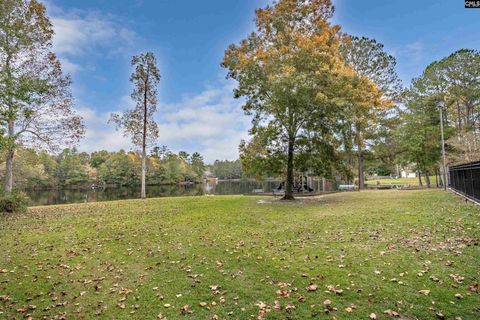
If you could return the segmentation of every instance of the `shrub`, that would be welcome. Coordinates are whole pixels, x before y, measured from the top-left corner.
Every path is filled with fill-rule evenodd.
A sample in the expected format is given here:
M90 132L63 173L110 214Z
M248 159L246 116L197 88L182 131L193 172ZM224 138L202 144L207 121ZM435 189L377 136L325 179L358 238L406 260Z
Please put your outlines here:
M28 197L22 192L14 190L10 193L4 193L0 198L0 212L7 213L21 213L26 212L27 208L28 201Z

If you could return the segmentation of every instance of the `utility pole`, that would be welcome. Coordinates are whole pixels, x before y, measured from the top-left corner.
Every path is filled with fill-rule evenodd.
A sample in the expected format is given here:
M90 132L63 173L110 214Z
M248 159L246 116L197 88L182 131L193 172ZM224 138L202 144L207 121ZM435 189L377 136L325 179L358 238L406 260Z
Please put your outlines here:
M441 139L443 167L443 183L444 189L446 192L447 188L446 171L445 147L444 137L443 118L444 103L443 101L439 101L437 106L438 106L440 114L440 123L441 135Z

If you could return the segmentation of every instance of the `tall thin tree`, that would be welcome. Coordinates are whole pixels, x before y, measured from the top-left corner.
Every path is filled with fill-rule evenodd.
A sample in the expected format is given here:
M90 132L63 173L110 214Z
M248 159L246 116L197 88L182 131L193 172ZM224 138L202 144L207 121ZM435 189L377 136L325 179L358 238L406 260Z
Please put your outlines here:
M28 144L55 150L60 146L77 142L84 135L84 126L82 120L73 110L73 101L70 89L71 79L67 76L63 75L60 62L52 51L53 28L45 9L44 5L34 0L1 0L0 5L0 132L5 135L2 139L2 146L6 151L6 160L5 191L11 193L13 186L13 165L15 152L19 145Z
M134 145L141 148L142 162L141 187L141 197L146 199L146 182L147 160L146 151L147 145L154 142L159 136L158 126L154 119L154 113L156 112L158 103L157 94L157 87L161 78L160 73L156 65L157 63L155 56L152 51L132 57L131 64L135 69L129 80L134 84L134 88L131 97L136 103L134 108L126 111L122 114L112 113L110 121L115 123L117 127L123 129L124 136L131 138Z
M340 48L343 57L345 61L359 76L368 78L371 81L382 91L384 98L392 101L397 100L401 92L401 82L396 72L396 59L385 51L383 45L375 40L364 37L353 37L346 37ZM364 189L364 156L363 152L367 133L375 128L379 122L379 118L388 116L388 111L392 108L386 108L382 104L380 109L370 105L364 105L354 102L351 107L351 111L348 115L346 122L348 126L348 132L354 133L347 138L354 138L346 143L347 146L352 146L352 141L356 145L358 162L358 181L359 189ZM351 150L346 150L348 154ZM389 107L394 106L390 103Z

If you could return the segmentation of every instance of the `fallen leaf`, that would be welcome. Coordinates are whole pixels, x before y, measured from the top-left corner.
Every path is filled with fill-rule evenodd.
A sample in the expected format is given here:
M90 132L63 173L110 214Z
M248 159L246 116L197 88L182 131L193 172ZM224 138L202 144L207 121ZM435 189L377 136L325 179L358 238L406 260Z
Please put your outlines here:
M424 295L429 295L430 291L431 290L422 289L424 290L419 290L418 293Z
M318 286L315 284L310 284L307 288L306 287L307 291L312 292L317 290Z
M394 317L399 317L399 313L395 311L388 309L384 311L384 314Z
M184 315L191 313L193 312L189 310L189 306L187 303L186 305L182 306L181 310L181 314Z
M275 310L280 311L281 309L281 305L279 301L277 300L275 300L274 303L274 307L273 307Z

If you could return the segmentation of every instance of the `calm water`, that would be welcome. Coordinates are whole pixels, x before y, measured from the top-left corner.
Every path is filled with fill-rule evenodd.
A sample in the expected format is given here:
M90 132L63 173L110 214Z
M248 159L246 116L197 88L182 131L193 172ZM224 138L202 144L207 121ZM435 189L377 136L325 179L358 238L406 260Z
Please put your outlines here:
M91 190L27 190L26 192L30 199L30 205L45 205L54 204L77 203L103 201L123 199L131 199L140 197L140 186L135 187L128 187L110 188ZM163 186L147 186L147 197L189 196L199 196L207 194L224 195L242 194L251 193L253 189L262 189L265 191L270 191L279 185L279 181L265 181L261 182L251 181L221 181L217 183L207 183L188 186L171 185Z

